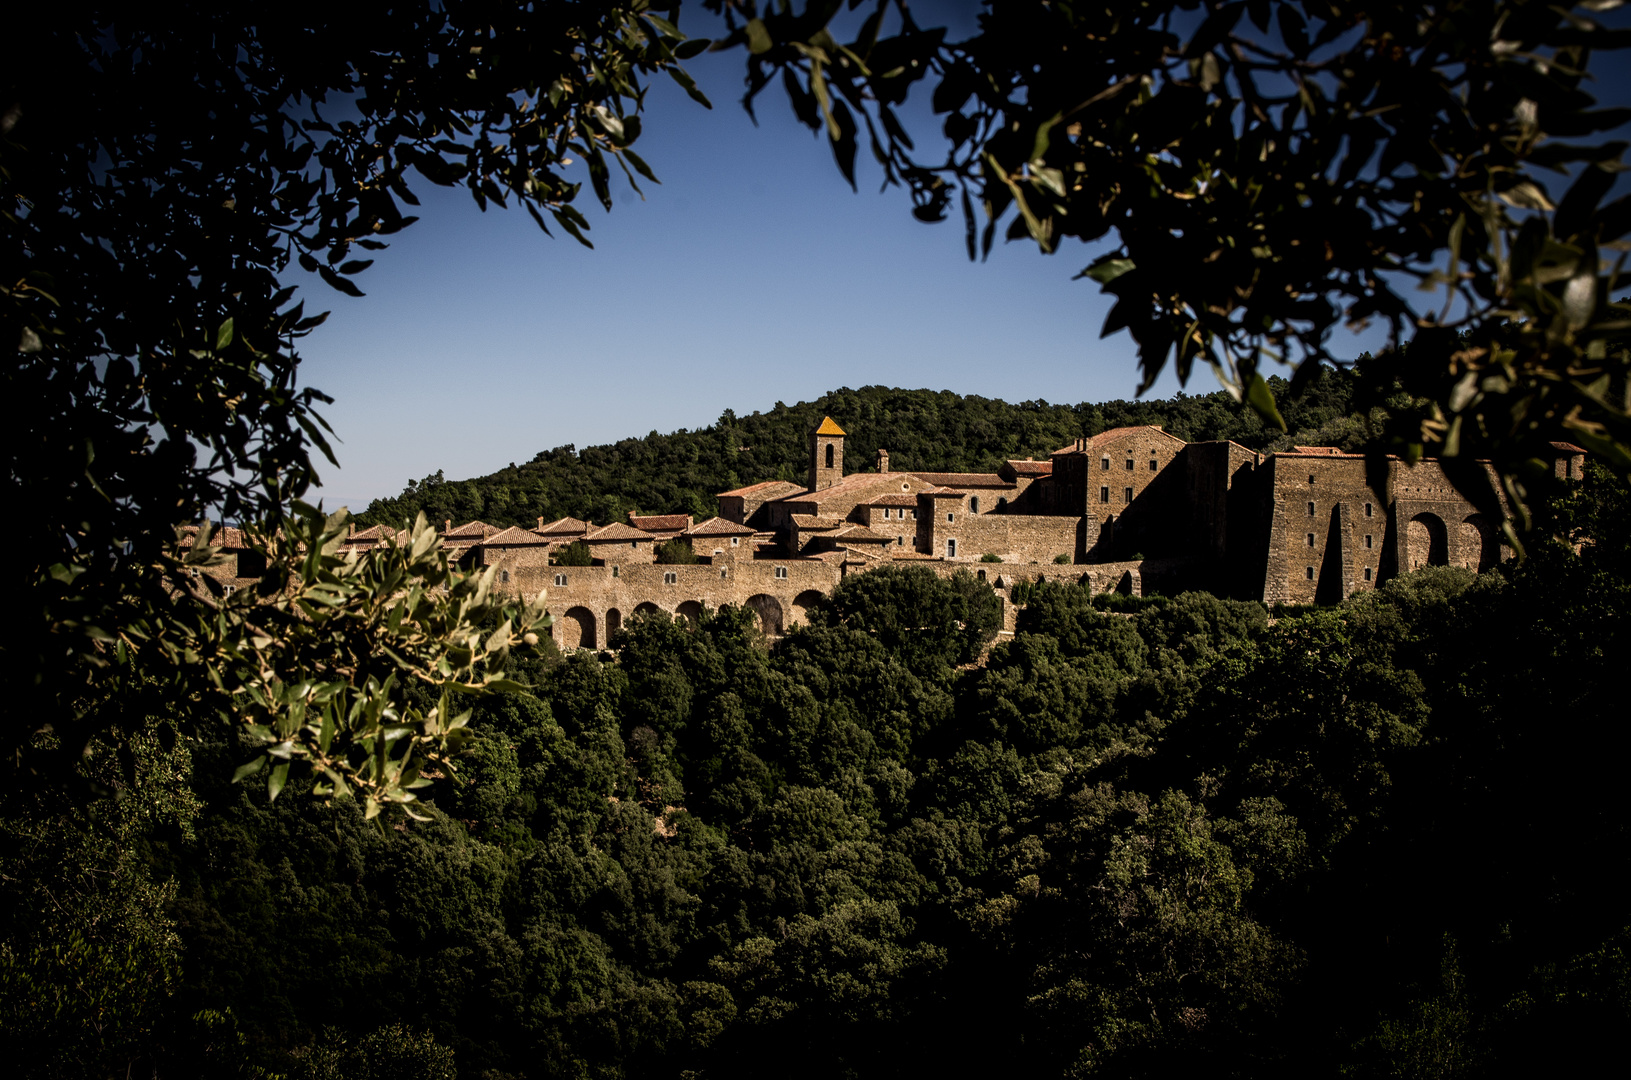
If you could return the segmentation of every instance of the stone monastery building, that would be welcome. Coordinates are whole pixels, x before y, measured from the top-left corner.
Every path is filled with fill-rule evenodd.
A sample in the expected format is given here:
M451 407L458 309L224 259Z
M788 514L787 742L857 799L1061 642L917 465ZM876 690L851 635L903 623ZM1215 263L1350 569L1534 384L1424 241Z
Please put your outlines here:
M829 417L810 433L807 483L771 481L718 494L719 515L698 523L689 515L638 516L601 526L570 518L501 530L477 521L443 531L444 544L465 568L496 567L499 585L529 596L544 588L561 647L602 648L627 617L656 608L681 617L729 604L752 608L772 636L802 619L845 575L895 563L924 564L939 573L971 572L1006 598L1012 584L1046 579L1141 594L1152 586L1199 588L1269 603L1335 602L1425 564L1487 569L1499 559L1500 506L1476 506L1457 491L1438 463L1368 458L1318 446L1262 455L1230 442L1185 443L1156 426L1118 427L1058 449L1045 461L1008 461L995 473L894 472L881 448L872 471L846 476L843 471L844 431ZM673 539L690 544L696 564L658 565L655 549ZM590 547L593 566L556 566L553 556L577 540ZM1555 443L1559 475L1581 476L1584 450ZM360 551L383 541L393 530L377 527L352 534L347 547Z

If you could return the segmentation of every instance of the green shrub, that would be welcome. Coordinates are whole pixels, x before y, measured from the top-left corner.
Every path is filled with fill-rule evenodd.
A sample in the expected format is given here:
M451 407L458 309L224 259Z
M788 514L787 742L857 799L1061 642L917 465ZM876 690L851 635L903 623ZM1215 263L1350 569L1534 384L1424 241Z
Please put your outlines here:
M663 565L694 565L698 563L698 559L691 545L687 542L677 538L657 546L656 550L655 563Z
M983 554L980 561L984 563L999 563L1003 562L1001 557L993 553L988 553Z
M555 559L555 564L559 566L578 567L592 566L593 558L590 547L583 540L577 540L558 552Z
M1072 561L1072 557L1066 553L1060 553L1054 557L1053 562L1057 565L1069 565Z

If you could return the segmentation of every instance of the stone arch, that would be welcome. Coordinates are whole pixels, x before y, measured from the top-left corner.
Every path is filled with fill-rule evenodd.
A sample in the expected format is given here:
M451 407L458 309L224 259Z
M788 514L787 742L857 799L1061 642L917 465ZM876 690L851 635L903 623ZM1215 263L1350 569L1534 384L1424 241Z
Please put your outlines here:
M762 631L769 636L779 636L783 631L783 605L775 598L766 594L761 593L750 596L745 605L758 615Z
M622 615L619 608L609 608L606 614L606 632L608 645L612 637L622 628Z
M634 608L633 615L634 618L654 616L663 610L654 603L647 601L639 604Z
M581 606L576 606L567 610L565 614L555 621L554 628L557 644L563 649L571 649L580 648L593 649L597 647L596 620L592 612Z
M835 448L833 444L829 443L825 449L825 467L830 469L834 467L835 463Z
M1458 563L1468 569L1481 573L1495 566L1499 559L1499 540L1494 526L1482 513L1475 513L1468 516L1459 526Z
M809 623L808 613L823 604L826 596L818 590L812 590L801 591L793 600L791 616L791 623Z
M688 600L681 603L676 610L676 617L687 620L694 626L700 624L703 611L703 606L701 602L696 600Z
M1438 515L1430 513L1418 513L1407 523L1406 546L1406 570L1415 570L1425 566L1440 566L1448 564L1448 539L1445 524Z

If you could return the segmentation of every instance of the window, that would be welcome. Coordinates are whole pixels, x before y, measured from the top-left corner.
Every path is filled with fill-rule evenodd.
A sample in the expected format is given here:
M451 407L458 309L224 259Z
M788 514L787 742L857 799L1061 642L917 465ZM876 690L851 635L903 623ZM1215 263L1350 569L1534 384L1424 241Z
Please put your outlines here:
M1310 500L1307 504L1309 516L1315 516L1316 512L1315 502Z
M954 512L947 512L946 519L949 523L950 522L954 521Z
M740 537L731 537L731 546L739 546Z
M631 547L638 549L639 544L638 540L631 540Z
M1311 486L1316 482L1316 478L1314 474L1310 474L1308 478L1308 482Z
M230 597L236 590L236 586L228 584L223 586L223 597Z
M1159 466L1158 459L1154 457L1150 458L1149 467L1151 472L1159 471Z
M1371 549L1373 546L1373 536L1368 534L1364 538L1364 545L1366 549Z
M1133 487L1128 487L1124 489L1124 503L1130 503L1133 499Z
M829 443L826 447L825 454L825 467L830 469L834 467L835 457L835 449L834 445Z
M554 584L558 587L566 587L568 583L568 579L566 574L556 574L554 577Z
M188 568L188 572L191 577L197 579L201 575L199 570L196 566Z
M613 564L612 569L612 578L620 578L620 566L617 564Z
M1109 503L1109 488L1106 486L1102 486L1100 490L1100 501L1105 504Z
M728 571L724 569L721 569L720 574L721 581L727 579Z
M1306 569L1306 578L1311 581L1314 580L1315 573L1313 567L1309 565Z
M1373 516L1373 505L1370 503L1366 503L1364 509L1365 516L1368 518Z
M1135 467L1134 460L1130 455L1125 462L1125 467L1126 471L1133 471Z
M1311 547L1315 546L1315 534L1311 533L1306 534L1307 540L1307 546Z
M1372 581L1373 570L1369 567L1365 567L1363 573L1364 581L1368 582Z
M1101 466L1102 470L1107 471L1111 468L1110 457L1106 455L1101 458Z
M985 582L987 577L984 568L977 571L976 578L981 582Z
M774 577L777 579L785 579L788 577L787 568L783 566L778 566L774 568Z
M507 584L510 580L510 572L507 570L501 570L500 581Z
M969 511L974 514L979 514L979 500L977 496L975 497L971 497Z
M917 511L914 507L911 511L911 516L914 521L917 517Z
M951 558L956 557L956 539L948 539L946 542L946 557Z
M666 585L670 585L677 584L677 572L665 572L663 576L663 583Z
M903 545L904 541L904 536L897 536L896 541L897 545Z

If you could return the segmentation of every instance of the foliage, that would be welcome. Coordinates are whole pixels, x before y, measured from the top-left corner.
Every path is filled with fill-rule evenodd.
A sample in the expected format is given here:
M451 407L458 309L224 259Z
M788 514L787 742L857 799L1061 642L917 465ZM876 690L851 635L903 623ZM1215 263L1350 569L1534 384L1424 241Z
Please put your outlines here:
M749 54L747 107L778 75L801 122L825 135L851 184L861 121L888 184L906 187L919 220L941 221L957 201L971 259L988 252L999 230L1052 254L1068 240L1105 244L1082 272L1116 300L1103 331L1127 330L1138 345L1145 390L1171 362L1184 382L1200 362L1274 424L1286 427L1264 375L1271 360L1295 365L1300 379L1330 360L1330 333L1340 325L1380 321L1389 339L1372 372L1420 402L1394 435L1402 452L1496 457L1520 509L1530 487L1544 484L1545 440L1568 437L1631 472L1631 418L1619 392L1629 372L1619 266L1608 254L1631 233L1631 200L1608 201L1626 144L1596 137L1631 118L1622 101L1602 109L1590 91L1593 55L1626 48L1626 33L1596 20L1609 3L1554 5L1525 0L1472 4L1323 3L1316 0L1154 0L1129 6L1062 2L986 3L976 37L949 42L944 29L918 27L902 0L880 0L848 45L829 29L839 4L763 5L750 0L712 0ZM917 82L926 83L945 138L918 147L895 113ZM1411 288L1443 292L1429 304L1413 302Z
M569 567L582 566L590 566L593 562L593 553L589 545L580 539L560 549L557 553L554 560L556 565Z
M677 538L656 546L654 562L665 565L695 565L699 560L690 543Z

